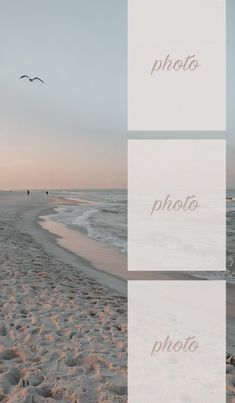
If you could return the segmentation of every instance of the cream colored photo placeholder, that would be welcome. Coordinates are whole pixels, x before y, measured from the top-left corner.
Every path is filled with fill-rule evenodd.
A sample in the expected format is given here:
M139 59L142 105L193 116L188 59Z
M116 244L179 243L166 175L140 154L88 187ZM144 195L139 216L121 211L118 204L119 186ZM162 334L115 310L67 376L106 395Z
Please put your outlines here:
M128 403L134 403L200 403L225 403L225 310L225 281L193 281L128 281Z
M226 176L225 170L226 162L226 140L128 140L128 270L135 271L224 271L226 264L225 230Z
M128 130L226 130L226 0L128 0Z

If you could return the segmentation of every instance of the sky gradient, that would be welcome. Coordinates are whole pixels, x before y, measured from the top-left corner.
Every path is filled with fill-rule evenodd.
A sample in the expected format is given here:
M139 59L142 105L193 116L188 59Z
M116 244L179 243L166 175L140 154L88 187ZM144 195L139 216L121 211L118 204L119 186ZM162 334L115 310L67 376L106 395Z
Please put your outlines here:
M127 138L223 138L227 135L228 148L227 160L228 188L235 188L235 120L233 111L235 97L234 87L235 55L235 5L233 0L228 0L228 133L196 132L127 132L127 0L63 0L20 0L0 0L0 36L2 59L0 81L1 107L0 112L0 189L41 188L126 188L127 150ZM37 75L45 80L45 86L39 82L31 83L18 79L22 74Z

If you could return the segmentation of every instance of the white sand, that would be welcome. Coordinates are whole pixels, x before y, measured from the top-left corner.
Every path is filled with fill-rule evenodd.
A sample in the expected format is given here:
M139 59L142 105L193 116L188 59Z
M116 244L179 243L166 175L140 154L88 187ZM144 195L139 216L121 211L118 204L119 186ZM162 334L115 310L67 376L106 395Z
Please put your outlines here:
M77 262L75 258L68 263L69 255L63 260L59 258L59 253L48 234L40 229L34 219L41 211L49 206L50 199L45 196L17 194L0 195L0 244L1 250L0 261L1 265L0 284L0 400L4 402L83 402L87 403L104 402L127 402L127 393L126 316L126 297L101 284L104 277L100 277L100 283L95 279L90 278L77 268ZM80 262L84 269L85 262ZM112 286L113 279L109 278Z

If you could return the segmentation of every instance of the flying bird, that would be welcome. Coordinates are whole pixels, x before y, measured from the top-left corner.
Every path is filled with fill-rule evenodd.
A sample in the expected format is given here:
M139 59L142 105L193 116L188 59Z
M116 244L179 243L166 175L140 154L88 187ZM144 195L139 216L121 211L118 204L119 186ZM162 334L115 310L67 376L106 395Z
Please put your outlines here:
M31 78L27 75L24 75L20 77L20 79L24 78L28 78L29 81L32 82L36 80L38 80L42 82L43 84L44 82L41 78L37 77Z

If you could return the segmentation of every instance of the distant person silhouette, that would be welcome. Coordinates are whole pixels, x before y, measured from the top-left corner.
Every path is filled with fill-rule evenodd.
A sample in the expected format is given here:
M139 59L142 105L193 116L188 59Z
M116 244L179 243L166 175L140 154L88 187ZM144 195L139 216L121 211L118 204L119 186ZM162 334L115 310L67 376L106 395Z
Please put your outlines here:
M46 191L46 195L48 195L48 191Z
M27 195L31 194L30 193L29 189L28 191L27 189Z

